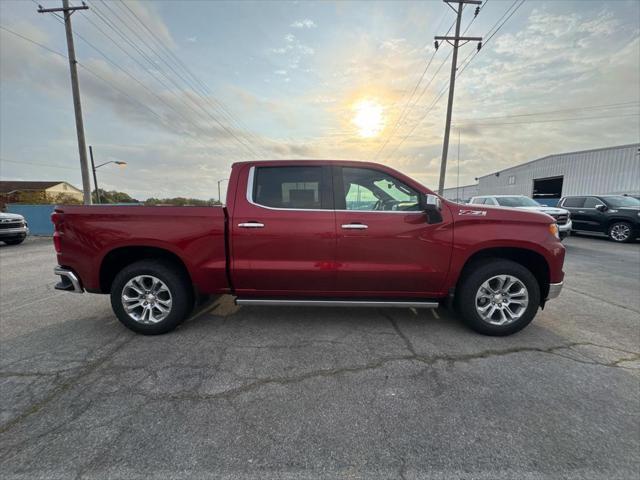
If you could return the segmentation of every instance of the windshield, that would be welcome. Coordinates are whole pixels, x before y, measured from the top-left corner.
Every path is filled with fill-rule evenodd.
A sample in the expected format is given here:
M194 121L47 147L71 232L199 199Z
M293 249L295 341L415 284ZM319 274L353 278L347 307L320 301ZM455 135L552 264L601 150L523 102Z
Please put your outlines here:
M496 197L497 201L500 206L513 207L537 207L542 206L537 202L530 198L522 196L512 196L508 197Z
M603 197L609 205L614 208L635 207L640 207L640 200L630 196L606 196L608 197Z

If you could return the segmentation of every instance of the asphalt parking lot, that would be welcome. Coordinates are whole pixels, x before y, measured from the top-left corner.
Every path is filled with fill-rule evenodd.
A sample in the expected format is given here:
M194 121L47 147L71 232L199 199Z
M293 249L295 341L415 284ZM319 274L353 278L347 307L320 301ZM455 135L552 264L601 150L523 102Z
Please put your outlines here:
M484 337L467 330L445 309L417 312L407 309L335 309L236 307L224 296L171 334L157 337L136 336L113 317L107 296L66 294L53 290L55 257L49 239L30 239L22 246L0 247L1 366L0 470L2 478L292 478L435 479L639 478L640 463L640 244L620 245L600 239L573 236L567 240L566 289L524 331L507 338Z

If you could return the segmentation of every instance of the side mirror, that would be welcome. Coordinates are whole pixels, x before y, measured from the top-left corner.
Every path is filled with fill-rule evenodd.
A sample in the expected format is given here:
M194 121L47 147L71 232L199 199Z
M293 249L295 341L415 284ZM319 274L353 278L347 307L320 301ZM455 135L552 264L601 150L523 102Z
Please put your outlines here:
M601 212L603 212L607 210L607 209L606 205L602 204L597 204L595 207L595 209Z
M441 202L439 197L430 193L425 195L421 195L420 201L422 210L424 210L427 216L427 223L432 224L438 223L442 222L441 206Z

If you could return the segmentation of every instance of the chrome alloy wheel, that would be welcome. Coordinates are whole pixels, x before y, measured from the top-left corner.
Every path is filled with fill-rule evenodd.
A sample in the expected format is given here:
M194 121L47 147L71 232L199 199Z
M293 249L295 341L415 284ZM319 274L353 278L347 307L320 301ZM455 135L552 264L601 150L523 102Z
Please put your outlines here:
M631 234L631 230L629 226L623 223L620 223L615 225L611 228L610 233L611 237L616 241L623 242L627 240Z
M125 285L122 291L121 298L122 304L129 317L138 322L144 324L154 324L164 320L171 311L172 303L172 298L171 293L166 284L156 277L149 275L139 275L129 280Z
M479 288L476 294L475 301L476 310L482 319L489 324L501 326L510 324L520 319L526 310L529 302L529 296L527 288L522 281L511 275L497 275L486 280Z

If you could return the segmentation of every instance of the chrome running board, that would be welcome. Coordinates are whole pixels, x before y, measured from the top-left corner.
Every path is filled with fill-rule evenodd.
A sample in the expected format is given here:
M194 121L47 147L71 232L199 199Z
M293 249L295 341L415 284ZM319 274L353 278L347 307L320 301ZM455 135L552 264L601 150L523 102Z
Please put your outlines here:
M328 307L388 307L411 308L437 308L440 303L429 301L387 301L383 300L379 301L359 300L307 300L285 299L268 299L246 298L236 298L234 302L238 305L251 306L305 306Z

